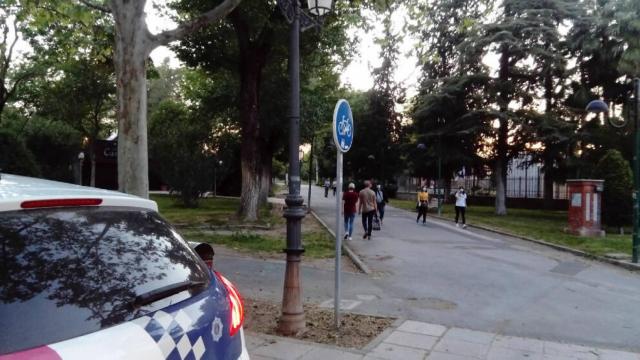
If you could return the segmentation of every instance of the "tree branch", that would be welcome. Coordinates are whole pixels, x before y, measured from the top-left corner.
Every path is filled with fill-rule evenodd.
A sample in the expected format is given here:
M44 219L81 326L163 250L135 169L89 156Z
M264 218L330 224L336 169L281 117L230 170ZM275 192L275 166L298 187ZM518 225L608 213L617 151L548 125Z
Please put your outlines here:
M8 54L2 54L5 56L4 63L0 69L0 81L5 81L10 63L12 58L12 54L15 46L18 40L17 20L14 20L13 24L14 36L13 42L11 44L7 53ZM6 37L5 40L6 42Z
M159 46L166 45L198 30L209 24L225 17L242 1L240 0L225 0L223 3L203 14L191 21L181 24L175 29L164 31L158 34L151 36L152 40L152 48Z
M89 0L77 0L81 3L90 8L106 13L111 13L111 11L108 7L101 5L95 3Z

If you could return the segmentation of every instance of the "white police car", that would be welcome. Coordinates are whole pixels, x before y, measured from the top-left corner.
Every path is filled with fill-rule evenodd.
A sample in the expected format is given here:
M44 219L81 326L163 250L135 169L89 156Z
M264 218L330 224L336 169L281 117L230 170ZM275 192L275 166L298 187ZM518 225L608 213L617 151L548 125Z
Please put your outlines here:
M210 246L202 244L193 250L168 223L158 215L156 202L122 193L0 173L0 359L248 359L242 326L245 311L239 293L227 279L212 269L213 252Z

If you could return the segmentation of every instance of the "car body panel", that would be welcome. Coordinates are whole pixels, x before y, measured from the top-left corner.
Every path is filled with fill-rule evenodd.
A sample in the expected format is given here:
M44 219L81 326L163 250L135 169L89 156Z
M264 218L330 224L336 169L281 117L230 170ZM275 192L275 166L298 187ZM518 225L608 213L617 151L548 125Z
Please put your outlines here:
M39 200L66 199L99 198L103 200L101 205L106 206L122 206L135 207L157 211L158 209L157 205L154 201L119 192L94 188L71 184L2 173L0 176L0 211L20 210L22 201Z
M38 359L42 360L65 359L226 359L249 359L242 328L232 337L229 332L231 317L228 291L223 283L213 271L209 270L211 280L203 290L186 290L158 301L144 312L145 307L138 309L142 315L132 320L50 344L1 355L0 360ZM20 203L31 200L73 199L99 198L103 200L99 207L119 207L136 208L157 212L157 204L153 201L122 193L20 176L0 174L0 212L9 211L21 211ZM3 335L11 334L11 329L4 329Z

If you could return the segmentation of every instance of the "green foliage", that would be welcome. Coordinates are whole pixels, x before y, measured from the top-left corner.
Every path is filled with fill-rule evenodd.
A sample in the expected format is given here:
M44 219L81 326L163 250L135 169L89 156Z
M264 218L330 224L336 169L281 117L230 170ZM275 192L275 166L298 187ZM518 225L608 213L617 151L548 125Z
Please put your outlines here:
M78 154L81 150L82 140L80 133L67 124L63 122L39 118L33 118L24 129L24 137L27 146L32 153L40 168L42 177L49 179L70 182L74 182L73 173L71 170L72 164L77 161Z
M2 172L20 175L39 177L41 173L33 155L26 146L23 140L14 132L7 129L0 128L0 168Z
M200 121L182 104L168 100L160 103L151 118L149 136L151 164L156 167L164 181L175 191L179 193L183 205L189 207L196 207L201 194L210 189L212 184L212 174L214 163L210 148L210 132L206 122Z
M619 151L615 150L608 150L599 162L594 172L593 177L597 179L604 179L604 191L602 194L602 220L607 226L616 227L621 227L631 223L632 215L632 197L633 189L632 172L628 161L624 159Z

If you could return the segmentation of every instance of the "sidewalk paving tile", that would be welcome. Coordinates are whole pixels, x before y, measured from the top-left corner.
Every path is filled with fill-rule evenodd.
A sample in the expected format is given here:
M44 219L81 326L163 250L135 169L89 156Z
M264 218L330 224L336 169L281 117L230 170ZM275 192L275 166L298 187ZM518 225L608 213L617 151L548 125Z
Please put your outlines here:
M275 358L263 356L251 354L250 356L251 360L277 360L277 358Z
M463 356L465 356L476 359L484 359L489 351L490 346L488 345L469 342L445 337L438 343L434 349L434 351L453 354Z
M445 326L439 325L422 322L407 320L397 330L408 332L416 333L438 337L442 335L447 329Z
M559 355L555 355L543 354L542 359L545 360L580 360L579 358L568 356Z
M429 360L469 360L469 356L464 356L447 353L437 352L434 351L428 355L426 359Z
M597 360L598 358L596 351L592 348L587 347L579 345L561 343L546 341L543 342L544 354L551 356L556 356L574 358L588 360Z
M422 350L388 343L383 342L373 349L373 351L368 354L375 358L385 359L390 360L402 359L403 360L423 360L428 352Z
M436 337L427 335L412 333L396 330L385 339L384 342L425 350L430 350L435 344L439 339Z
M544 342L540 340L529 338L525 338L509 336L504 336L498 335L493 343L493 347L499 347L518 350L522 350L530 352L538 353L542 354L544 349Z
M599 355L599 360L640 360L640 355L638 354L627 352L614 350L602 349L598 349L597 351Z
M363 355L356 354L351 352L334 349L326 348L322 348L318 347L313 349L309 352L305 354L303 358L306 360L359 360L363 358Z
M267 343L267 340L257 335L245 333L245 339L247 350L251 351Z
M292 360L301 358L302 356L311 351L314 347L309 345L285 341L277 341L273 343L264 345L255 349L252 353L252 357L255 355L285 360Z
M448 339L451 338L455 339L479 344L490 345L495 338L497 334L491 333L478 331L459 328L452 328L445 334L444 339Z
M541 352L535 352L517 349L506 348L502 347L492 347L486 357L487 360L520 360L518 359L527 360L543 360L543 356Z

